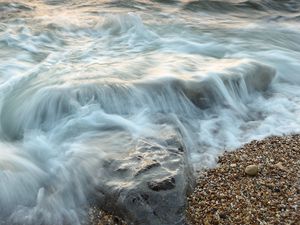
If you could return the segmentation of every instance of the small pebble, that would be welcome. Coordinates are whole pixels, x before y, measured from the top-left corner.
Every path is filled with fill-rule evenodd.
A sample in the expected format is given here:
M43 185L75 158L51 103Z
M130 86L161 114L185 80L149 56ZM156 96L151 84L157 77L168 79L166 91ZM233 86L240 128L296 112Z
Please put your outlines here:
M248 175L252 176L256 176L258 173L258 166L256 165L248 165L245 169L245 173Z
M275 164L276 167L283 171L284 171L288 170L283 166L281 162L277 162L279 163Z

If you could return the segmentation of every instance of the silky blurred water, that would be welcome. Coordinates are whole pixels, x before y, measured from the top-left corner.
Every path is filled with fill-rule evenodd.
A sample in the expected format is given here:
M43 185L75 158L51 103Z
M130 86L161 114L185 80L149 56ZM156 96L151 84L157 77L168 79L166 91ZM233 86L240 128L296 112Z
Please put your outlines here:
M290 0L278 1L274 0L180 1L142 1L50 0L6 1L0 0L0 220L0 224L83 224L85 220L87 199L99 177L105 176L103 164L107 159L125 157L138 140L154 137L164 139L163 133L174 128L186 147L190 163L197 169L214 166L216 157L226 149L232 150L254 139L261 139L270 135L280 135L300 131L300 2Z

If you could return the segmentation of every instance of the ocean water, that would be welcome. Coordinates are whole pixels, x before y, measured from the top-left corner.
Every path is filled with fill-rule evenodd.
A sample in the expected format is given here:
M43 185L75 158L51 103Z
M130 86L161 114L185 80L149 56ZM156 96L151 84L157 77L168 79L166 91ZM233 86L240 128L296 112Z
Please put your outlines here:
M106 160L125 157L139 140L151 138L163 139L168 130L174 130L185 146L189 162L196 170L216 166L216 157L225 150L232 150L249 141L272 135L282 135L300 131L300 1L296 0L215 0L183 1L161 0L146 1L88 0L0 0L0 224L84 224L88 198L99 177L108 180L104 165Z

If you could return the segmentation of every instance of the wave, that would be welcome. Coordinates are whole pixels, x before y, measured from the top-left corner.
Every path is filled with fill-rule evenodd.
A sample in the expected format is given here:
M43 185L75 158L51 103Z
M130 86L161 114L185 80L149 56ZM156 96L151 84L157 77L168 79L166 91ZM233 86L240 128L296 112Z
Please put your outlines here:
M168 155L161 144L167 142L168 136L175 136L168 141L182 140L192 158L199 161L199 155L203 155L200 165L212 163L213 159L205 159L207 155L197 152L200 140L196 131L200 121L213 121L213 118L206 118L218 114L221 108L235 112L236 114L229 113L235 118L241 117L243 121L258 119L253 115L249 115L247 104L267 89L275 75L275 70L266 65L251 61L242 61L217 73L186 79L171 77L145 78L141 80L122 83L105 83L63 86L43 86L38 76L23 78L11 86L3 90L0 115L1 139L0 168L5 172L0 174L0 179L6 179L5 185L0 186L0 205L6 205L6 209L1 211L0 217L12 224L83 224L86 212L82 206L87 204L89 195L94 193L95 186L110 194L113 186L115 191L124 187L125 181L119 178L117 173L114 182L110 179L112 175L108 172L108 168L114 170L122 166L130 167L134 172L136 163L129 166L127 161L122 161L119 157L127 157L129 153L135 155L142 154L147 158L151 157L168 169L167 177L179 169L166 161L169 157L174 158L174 153ZM130 190L140 184L136 180L141 175L127 178L126 187ZM145 144L157 151L158 157L145 148ZM138 148L140 152L134 153L133 148L142 140L143 144ZM213 151L207 151L212 157L217 154ZM162 170L157 171L161 177ZM203 138L210 136L206 134Z
M5 186L1 186L0 204L7 204L6 210L2 211L0 216L11 224L31 224L35 223L46 224L83 224L86 212L82 206L86 205L91 194L96 195L94 188L99 187L103 193L120 190L125 185L130 191L141 183L135 181L137 176L129 176L125 183L117 172L113 181L108 168L114 171L123 165L135 172L133 164L123 161L118 157L125 158L130 154L139 155L132 150L141 140L152 148L160 148L170 134L175 135L171 140L182 140L182 145L186 147L189 161L200 167L214 165L215 159L225 146L233 148L256 137L261 138L268 135L297 129L299 121L295 121L294 112L300 111L295 101L278 97L271 88L280 88L280 93L293 90L291 85L278 83L274 79L276 71L272 67L253 61L242 60L228 65L218 72L210 72L204 76L184 78L178 77L147 77L143 79L117 83L104 82L88 84L43 86L38 76L20 79L14 85L2 90L0 118L2 155L0 162L2 171L1 178L6 180ZM167 156L160 158L155 157L142 145L138 148L147 156L152 155L162 166ZM174 167L167 175L174 173L178 168ZM157 154L161 155L165 152L162 148ZM22 205L16 209L14 205ZM30 194L24 196L24 191ZM157 168L152 171L160 172Z
M3 1L5 2L0 2L0 20L1 18L0 24L6 20L12 20L10 19L20 20L20 17L28 17L28 14L34 12L34 7L31 6L24 3L17 2L7 2Z
M64 87L30 88L23 84L19 85L22 88L13 88L12 93L8 93L3 102L0 117L0 124L3 136L12 139L18 139L22 137L25 130L38 129L46 131L52 128L57 122L66 117L73 115L84 106L91 105L95 105L105 112L110 114L125 115L132 115L138 113L143 110L147 110L150 113L173 113L183 115L196 116L198 109L208 108L216 104L230 107L240 111L243 107L244 102L254 91L264 91L269 85L275 74L275 70L262 64L251 62L245 62L222 73L211 74L205 78L186 79L186 80L174 77L166 77L155 80L151 80L139 81L127 84L117 83L108 83L97 85L81 85L77 87L63 88Z
M0 12L9 12L26 11L32 11L33 9L33 8L23 3L17 2L0 2Z
M230 12L242 12L246 10L265 11L279 11L286 12L295 13L299 12L300 6L300 2L293 0L286 0L282 1L276 0L267 0L253 1L249 0L245 1L244 0L240 1L225 1L205 0L200 0L196 1L192 1L188 3L183 7L186 9L196 11L206 11L219 13Z

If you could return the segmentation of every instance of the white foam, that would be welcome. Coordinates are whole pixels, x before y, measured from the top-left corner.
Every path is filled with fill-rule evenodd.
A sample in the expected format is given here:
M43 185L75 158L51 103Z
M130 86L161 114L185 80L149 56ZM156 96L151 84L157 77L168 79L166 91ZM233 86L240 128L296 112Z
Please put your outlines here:
M0 31L0 198L0 219L10 224L83 224L87 202L96 182L107 182L110 177L105 171L105 162L124 157L132 150L138 140L152 138L163 139L170 130L177 132L187 149L188 160L197 169L215 166L217 156L225 150L232 150L254 139L300 131L300 113L299 38L300 34L292 29L265 24L257 24L246 19L242 21L232 16L232 27L221 19L220 26L216 27L215 17L205 20L184 11L169 15L169 9L162 8L162 14L148 7L142 7L146 11L129 12L128 8L108 9L109 5L77 7L64 3L66 8L32 2L36 14L29 13L23 20L6 20Z

